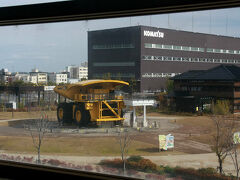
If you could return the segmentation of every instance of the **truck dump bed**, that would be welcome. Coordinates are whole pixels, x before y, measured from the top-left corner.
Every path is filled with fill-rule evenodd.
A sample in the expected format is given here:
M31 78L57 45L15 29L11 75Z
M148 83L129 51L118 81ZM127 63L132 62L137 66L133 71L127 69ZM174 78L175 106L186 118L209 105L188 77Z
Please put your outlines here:
M75 100L75 95L78 94L92 94L109 93L109 91L113 90L117 87L115 86L124 85L129 85L129 83L123 81L117 80L99 80L95 79L97 80L89 80L83 81L73 84L58 86L57 85L54 89L54 91L62 96L71 100Z

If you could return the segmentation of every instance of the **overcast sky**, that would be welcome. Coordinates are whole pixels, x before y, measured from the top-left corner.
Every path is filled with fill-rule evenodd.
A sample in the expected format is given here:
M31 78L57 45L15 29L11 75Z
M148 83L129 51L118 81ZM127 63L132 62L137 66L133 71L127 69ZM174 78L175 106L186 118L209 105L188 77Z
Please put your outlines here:
M158 15L108 19L84 21L65 22L57 23L11 26L0 26L0 68L6 68L10 71L21 72L23 71L28 72L33 68L37 68L42 71L52 72L50 71L58 72L64 70L67 65L80 65L82 62L87 61L87 31L113 28L130 26L143 25L166 28L222 35L240 37L240 8L233 8L229 9L204 11ZM11 5L19 5L29 3L29 0L22 1L18 0L4 1L0 0L0 7ZM31 0L31 3L47 2L51 2L56 0Z

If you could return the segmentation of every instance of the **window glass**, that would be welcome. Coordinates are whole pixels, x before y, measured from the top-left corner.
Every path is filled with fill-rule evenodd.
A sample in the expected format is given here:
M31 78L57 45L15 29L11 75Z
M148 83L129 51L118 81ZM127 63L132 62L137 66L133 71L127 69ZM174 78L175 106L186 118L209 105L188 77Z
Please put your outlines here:
M207 52L214 52L214 49L208 48L207 47Z
M190 49L190 47L184 46L182 46L182 50L189 51Z
M233 78L238 75L236 70L240 63L239 37L240 21L240 8L203 11L128 17L27 25L1 26L0 31L0 65L0 159L20 161L47 166L54 166L98 173L106 173L143 179L184 179L183 173L189 172L188 166L192 168L189 177L203 171L219 178L220 174L214 174L218 161L212 148L214 144L210 140L215 133L214 124L212 120L218 100L227 99L233 107L223 108L219 107L220 111L228 109L239 114L240 102L236 102L240 97L235 91L240 92L240 87L237 78L235 84L229 81L229 77ZM37 126L41 120L46 123L41 129L46 127L44 136L40 136ZM35 146L39 137L43 137L41 147ZM211 166L207 170L199 168L199 162L203 163L201 167ZM212 68L220 68L209 73L203 74ZM222 75L229 70L235 75ZM232 169L224 171L227 175L232 173ZM206 163L211 155L213 163ZM127 145L124 150L122 145ZM120 84L124 86L115 86Z
M199 49L200 48L192 47L191 46L191 51L198 51Z

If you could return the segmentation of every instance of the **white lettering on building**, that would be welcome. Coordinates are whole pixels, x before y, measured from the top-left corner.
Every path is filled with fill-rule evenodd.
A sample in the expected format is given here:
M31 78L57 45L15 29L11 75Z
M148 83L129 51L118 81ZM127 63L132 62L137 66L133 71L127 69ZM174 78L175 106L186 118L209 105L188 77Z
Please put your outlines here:
M159 31L153 32L155 31L152 31L144 30L144 36L153 37L164 38L164 33Z

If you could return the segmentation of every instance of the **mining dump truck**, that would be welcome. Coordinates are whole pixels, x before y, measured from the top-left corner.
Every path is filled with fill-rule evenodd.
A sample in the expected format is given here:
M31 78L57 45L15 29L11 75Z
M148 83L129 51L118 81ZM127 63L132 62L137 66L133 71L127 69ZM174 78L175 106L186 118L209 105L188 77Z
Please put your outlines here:
M115 91L117 87L122 86L129 85L129 83L123 81L115 80L86 80L73 84L56 86L53 90L61 96L65 97L65 102L59 102L57 110L57 116L59 123L74 123L80 127L86 127L90 125L100 126L105 125L122 125L123 121L124 121L122 108L124 108L123 96L120 94L116 94Z

